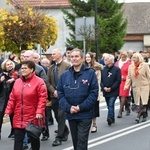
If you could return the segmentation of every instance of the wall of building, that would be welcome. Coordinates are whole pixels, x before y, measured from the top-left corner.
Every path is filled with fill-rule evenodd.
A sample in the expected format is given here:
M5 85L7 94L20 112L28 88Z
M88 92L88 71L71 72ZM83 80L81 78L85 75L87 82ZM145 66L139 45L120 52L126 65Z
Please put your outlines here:
M50 9L48 10L44 10L42 11L46 11L47 14L52 16L57 20L58 26L58 37L56 42L54 46L52 46L47 50L46 54L49 53L51 53L52 50L56 48L60 48L64 53L66 49L65 42L66 44L66 38L69 38L69 32L70 32L68 28L65 23L64 19L64 15L62 11L60 10L62 9ZM71 11L69 8L68 11Z

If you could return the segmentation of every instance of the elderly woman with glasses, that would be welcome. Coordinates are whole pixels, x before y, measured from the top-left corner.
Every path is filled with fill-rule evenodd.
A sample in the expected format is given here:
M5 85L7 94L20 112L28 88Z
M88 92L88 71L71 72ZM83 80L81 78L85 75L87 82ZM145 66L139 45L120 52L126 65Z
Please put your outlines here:
M6 59L6 61L5 59L1 65L2 71L3 71L0 75L0 140L1 138L1 131L3 120L4 112L7 105L7 104L9 97L11 91L15 81L18 77L18 72L14 70L15 66L15 65L12 60ZM14 137L14 132L13 128L11 128L11 132L9 136L7 137ZM14 114L10 115L10 120L12 126L12 121L13 115Z
M47 89L43 79L42 79L35 75L35 63L32 61L24 61L21 66L21 70L22 76L18 79L16 81L10 95L7 107L5 111L6 117L12 113L13 112L14 112L13 123L15 137L14 144L14 150L22 150L23 146L23 141L26 131L25 129L29 121L35 120L34 121L35 124L38 124L38 119L40 119L44 117L45 110L47 97ZM28 135L31 141L31 144L32 150L39 150L40 148L40 139L38 138L33 137L30 135Z
M141 54L139 53L134 53L132 57L132 63L129 67L128 76L126 80L126 83L124 89L127 90L128 90L130 86L130 84L133 91L133 95L135 103L136 109L135 109L138 114L135 120L138 124L139 122L141 117L143 116L142 122L146 121L146 109L148 102L150 87L150 70L148 65L144 60Z

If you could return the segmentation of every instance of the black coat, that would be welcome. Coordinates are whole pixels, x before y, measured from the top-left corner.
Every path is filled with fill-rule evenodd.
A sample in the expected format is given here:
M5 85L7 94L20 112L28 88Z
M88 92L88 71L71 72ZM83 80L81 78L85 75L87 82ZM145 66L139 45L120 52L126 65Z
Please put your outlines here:
M103 92L103 96L106 97L113 97L113 96L117 97L119 94L119 88L121 81L121 71L119 67L112 65L114 66L109 67L105 66L101 72L101 89ZM111 88L111 91L110 92L106 92L104 91L104 87Z
M4 111L6 107L9 97L10 94L14 83L13 81L11 84L7 84L7 81L12 78L11 76L11 72L4 72L4 71L0 74L0 78L4 75L5 76L5 80L2 82L0 82L0 111Z

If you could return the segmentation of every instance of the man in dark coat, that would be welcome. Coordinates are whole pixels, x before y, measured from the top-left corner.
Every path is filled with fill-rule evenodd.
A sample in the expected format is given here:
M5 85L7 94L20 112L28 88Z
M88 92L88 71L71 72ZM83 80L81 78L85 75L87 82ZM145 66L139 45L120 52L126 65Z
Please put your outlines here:
M59 102L60 107L66 112L69 123L70 128L73 142L74 150L87 150L88 144L88 138L90 127L91 127L92 119L94 116L94 106L97 101L98 95L98 81L95 72L92 68L86 67L83 63L84 58L83 55L82 51L78 49L73 49L71 53L71 59L72 67L67 71L62 74L59 81L58 82L57 88L58 92Z
M114 66L114 56L110 54L109 54L107 55L106 55L104 59L105 65L105 66L102 71L101 74L101 88L103 92L103 97L104 95L107 105L108 109L108 113L107 118L108 125L110 125L115 122L115 111L114 106L115 108L115 102L118 95L119 97L119 88L121 81L121 71L119 67Z

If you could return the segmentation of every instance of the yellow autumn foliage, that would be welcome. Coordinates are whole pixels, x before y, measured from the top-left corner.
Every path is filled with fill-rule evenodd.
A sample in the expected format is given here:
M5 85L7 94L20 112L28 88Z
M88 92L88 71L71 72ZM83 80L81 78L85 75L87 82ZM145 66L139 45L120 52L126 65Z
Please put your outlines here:
M22 45L26 45L26 48L32 49L33 45L35 45L38 43L40 43L43 49L46 50L52 45L54 45L56 40L57 40L58 32L57 22L52 16L48 16L35 8L31 7L28 5L23 5L25 6L20 9L19 9L15 7L8 11L1 9L0 10L0 46L4 51L6 47L8 51L10 45L10 50L16 49L16 47L18 51ZM7 42L7 47L6 45Z

